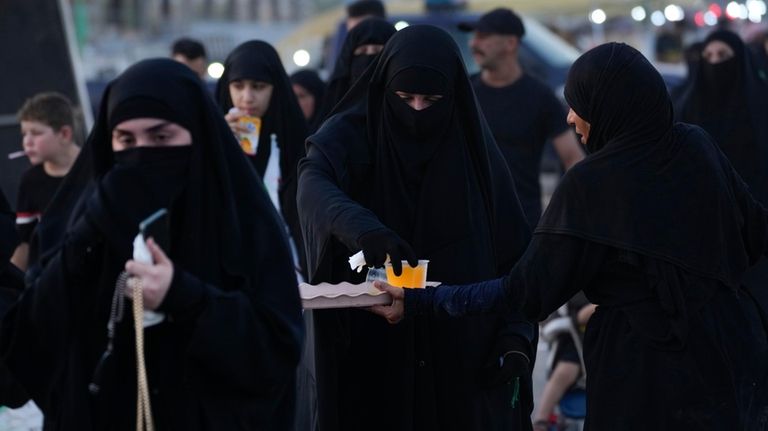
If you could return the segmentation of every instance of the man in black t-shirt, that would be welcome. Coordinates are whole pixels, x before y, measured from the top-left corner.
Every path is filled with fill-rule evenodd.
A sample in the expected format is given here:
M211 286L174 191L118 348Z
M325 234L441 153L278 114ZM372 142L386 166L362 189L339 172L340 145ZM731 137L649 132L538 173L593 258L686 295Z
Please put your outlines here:
M482 15L477 22L459 24L459 30L475 32L469 43L475 60L482 70L471 78L479 103L496 141L506 160L515 181L518 195L531 228L535 227L542 212L541 193L539 181L541 159L545 143L550 139L566 170L582 159L584 155L574 133L566 122L566 113L550 88L524 72L518 60L518 49L525 30L521 18L509 9L499 8Z

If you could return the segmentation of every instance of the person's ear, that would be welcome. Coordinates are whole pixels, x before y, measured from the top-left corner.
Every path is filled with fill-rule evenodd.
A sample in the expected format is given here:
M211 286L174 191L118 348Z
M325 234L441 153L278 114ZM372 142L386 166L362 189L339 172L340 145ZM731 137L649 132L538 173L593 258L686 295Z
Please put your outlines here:
M61 138L62 141L67 142L72 142L73 140L73 136L74 132L72 127L68 125L64 125L59 129L58 133Z
M517 52L520 44L520 38L516 36L511 36L507 38L507 42L508 48L512 51Z

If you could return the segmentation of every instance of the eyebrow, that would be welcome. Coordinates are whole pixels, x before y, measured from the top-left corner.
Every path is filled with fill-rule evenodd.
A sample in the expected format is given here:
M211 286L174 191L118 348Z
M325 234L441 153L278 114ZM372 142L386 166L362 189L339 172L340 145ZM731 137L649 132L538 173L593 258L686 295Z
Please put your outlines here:
M162 122L147 129L146 128L146 132L153 133L166 127L167 126L172 124L173 123L166 121ZM128 131L116 128L113 131L113 133L124 134L133 134L133 132Z

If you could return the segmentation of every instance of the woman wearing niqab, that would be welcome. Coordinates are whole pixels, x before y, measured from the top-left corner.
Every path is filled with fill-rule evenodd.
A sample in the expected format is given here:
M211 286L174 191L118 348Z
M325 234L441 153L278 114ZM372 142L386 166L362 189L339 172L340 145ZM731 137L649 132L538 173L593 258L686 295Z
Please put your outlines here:
M581 289L598 306L586 329L584 350L587 373L587 407L586 430L652 430L671 429L702 430L766 430L768 361L768 336L754 299L740 286L741 274L767 250L766 214L709 136L696 126L672 122L672 106L661 76L638 51L624 44L608 43L585 53L571 68L564 93L572 111L569 116L579 126L576 116L589 124L585 137L589 156L564 175L524 255L507 277L475 285L406 291L403 303L377 310L393 322L399 318L398 307L404 306L406 316L424 313L457 316L487 312L493 314L521 310L528 318L542 320ZM403 297L401 290L385 287L396 297Z
M360 48L369 45L382 47L396 32L393 25L383 19L373 17L369 17L359 23L346 36L328 83L326 94L320 111L318 120L322 122L330 115L332 110L343 98L357 80L362 76L365 71L375 60L381 48L376 52L359 52Z
M76 182L63 184L55 199L68 199L81 194L80 179L89 178L85 192L74 207L67 232L58 250L48 254L39 277L25 291L3 319L0 335L0 353L7 367L45 414L45 430L136 430L136 356L132 312L124 311L121 319L111 311L118 279L131 256L138 223L161 207L169 210L169 241L165 251L173 269L168 289L156 310L166 315L163 321L144 330L144 350L154 424L157 429L210 430L288 429L293 418L294 374L300 351L302 325L292 260L283 225L256 175L202 83L189 68L166 58L137 62L108 86L96 123L74 168ZM187 131L192 140L180 146L156 145L114 150L115 140L130 143L122 126L148 120L161 127L146 132L157 143L175 139L168 126ZM107 335L107 321L116 325L113 337ZM104 353L110 340L114 346L110 354Z
M361 249L369 266L381 266L387 253L393 262L429 259L429 280L478 280L512 267L530 236L509 172L478 109L456 44L445 31L429 26L412 26L393 35L378 58L346 96L316 134L308 138L308 155L300 164L298 203L307 246L310 282L363 282L365 275L352 271L346 259ZM339 310L315 310L316 355L320 430L406 430L530 429L529 370L521 355L499 370L499 357L512 350L532 355L532 324L514 318L414 319L394 328L362 309ZM417 111L395 92L433 96L431 106ZM524 380L523 403L515 399L510 373Z
M751 192L764 206L768 205L768 120L768 83L764 74L759 73L752 54L737 34L727 30L717 30L708 36L702 45L702 53L712 42L723 42L735 53L733 57L714 64L706 59L699 61L695 76L686 93L678 103L676 111L680 121L700 126L712 137L749 188ZM758 263L747 271L742 282L756 296L764 311L768 311L768 259L762 257Z
M233 107L233 101L230 91L230 85L237 81L249 81L271 85L272 89L265 111L262 116L258 144L255 154L247 156L260 176L264 180L271 153L271 136L275 135L279 152L279 181L276 203L289 230L290 236L296 247L298 262L302 275L305 271L303 247L296 207L296 169L298 161L304 156L304 141L308 134L307 124L299 106L287 75L277 52L271 45L264 41L252 40L241 44L232 51L224 62L224 72L217 84L216 92L217 102L226 115Z

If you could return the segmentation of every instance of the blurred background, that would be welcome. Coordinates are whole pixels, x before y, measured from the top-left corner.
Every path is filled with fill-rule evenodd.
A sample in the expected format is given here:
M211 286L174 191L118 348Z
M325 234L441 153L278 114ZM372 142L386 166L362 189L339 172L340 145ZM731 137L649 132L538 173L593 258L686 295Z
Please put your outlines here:
M83 130L87 130L106 84L129 65L143 58L169 56L173 41L184 36L201 40L207 51L207 81L212 87L222 70L221 62L235 46L248 39L263 39L277 47L288 73L303 67L318 69L322 77L327 77L346 33L343 22L347 1L339 0L4 0L0 5L0 50L2 96L0 102L0 185L10 199L14 199L17 175L28 166L23 156L10 162L4 156L20 149L16 111L26 98L39 91L52 90L63 92L79 103L83 113ZM426 23L440 26L451 32L464 52L468 70L476 71L467 46L469 34L457 31L456 22L473 20L483 13L500 6L512 8L524 17L527 32L521 53L521 62L527 71L547 83L560 95L568 67L581 52L605 41L624 41L638 48L657 65L671 88L682 82L686 74L683 56L685 47L702 38L716 26L725 26L739 32L746 41L758 41L768 25L765 2L761 0L468 0L385 0L389 20L399 29L415 23Z

